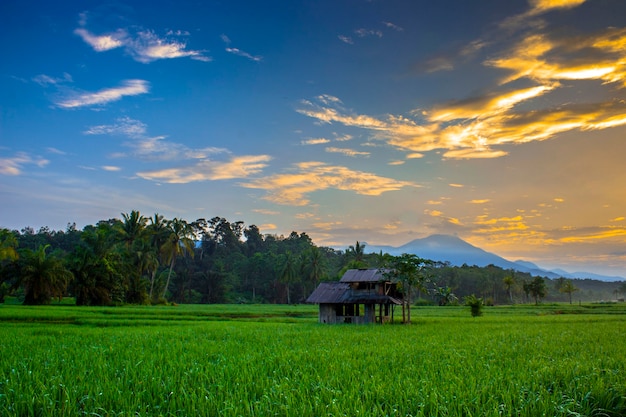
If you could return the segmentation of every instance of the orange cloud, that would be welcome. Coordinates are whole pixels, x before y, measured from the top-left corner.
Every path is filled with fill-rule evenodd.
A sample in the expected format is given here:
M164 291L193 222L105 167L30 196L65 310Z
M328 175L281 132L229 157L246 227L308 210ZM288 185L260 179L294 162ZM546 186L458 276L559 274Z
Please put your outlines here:
M278 174L240 184L249 188L263 189L269 192L265 199L279 204L301 206L306 205L310 201L305 197L312 192L329 189L336 189L346 191L352 191L358 194L376 196L389 191L396 191L406 187L419 187L416 183L378 176L374 174L360 171L355 171L339 166L332 166L319 162L307 162L296 164L293 168L298 172L283 174Z
M492 54L492 58L483 64L509 72L490 93L436 106L429 110L414 110L410 113L416 120L400 115L377 117L361 114L345 109L340 99L330 96L319 96L316 101L304 101L299 112L323 123L337 123L369 130L372 136L408 153L409 157L422 156L425 152L440 150L443 157L451 159L496 158L506 155L507 151L497 148L504 145L546 140L565 132L575 130L597 130L626 125L626 104L624 100L610 99L603 102L587 103L584 99L547 107L545 103L558 101L556 94L568 87L571 81L590 82L606 84L620 83L626 87L626 28L610 28L596 33L577 36L560 32L558 36L548 33L544 24L531 25L531 29L522 30L522 23L532 17L552 10L573 8L582 4L585 0L533 0L530 11L511 19L513 33L523 33L513 46ZM480 49L488 43L474 40L471 44Z
M249 177L249 176L260 173L266 166L271 157L264 155L235 156L228 161L221 161L203 160L187 167L174 168L152 171L140 172L136 174L140 177L148 180L161 181L169 183L186 183L211 180L223 180Z
M626 229L622 228L610 228L612 229L603 230L599 232L586 234L582 235L565 237L560 239L561 242L568 243L576 242L577 243L585 242L589 242L608 239L619 238L623 238L619 241L626 241Z

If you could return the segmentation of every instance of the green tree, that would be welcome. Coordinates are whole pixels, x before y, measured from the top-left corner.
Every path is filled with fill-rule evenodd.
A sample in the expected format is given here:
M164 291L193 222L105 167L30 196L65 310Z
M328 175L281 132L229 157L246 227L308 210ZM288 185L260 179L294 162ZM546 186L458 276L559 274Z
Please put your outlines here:
M123 221L118 228L120 236L120 240L126 244L127 249L131 249L135 241L144 237L146 230L147 219L137 211L133 210L130 214L122 213Z
M18 251L17 253L18 242L17 238L14 233L6 229L0 229L0 262L7 260L13 261L18 259Z
M168 222L169 235L163 247L166 258L169 263L169 271L165 286L162 294L162 298L165 298L171 278L171 276L177 257L186 254L190 254L193 258L194 252L193 228L184 220L175 218Z
M163 253L163 249L168 237L169 233L167 222L162 215L155 213L154 216L149 219L150 223L147 227L152 250L151 253L144 256L145 265L148 269L150 285L149 296L150 301L154 301L155 295L155 283L159 267L161 263Z
M364 249L365 250L366 245L356 241L356 245L350 245L346 251L346 256L349 261L346 269L358 269L367 268L368 266L364 259L365 255Z
M539 300L545 297L547 293L547 287L545 282L542 277L536 276L531 282L526 285L528 285L527 289L529 294L535 299L535 304L537 305L539 304Z
M579 290L573 283L571 280L566 280L560 285L559 290L560 292L568 294L569 298L569 303L572 304L572 294L577 291Z
M392 257L383 274L392 280L400 284L403 296L403 323L411 324L411 303L412 289L426 290L426 284L429 280L428 271L432 265L432 261L420 258L416 255L406 253L399 256Z
M290 287L296 280L298 275L297 272L297 264L295 258L289 250L284 257L284 262L281 269L280 276L280 282L285 283L287 299L287 304L291 304Z
M441 306L449 305L456 302L458 299L449 286L444 286L442 287L436 287L433 292L435 296L438 300L438 304Z
M24 249L21 253L20 280L24 288L25 293L24 304L29 305L36 305L49 304L52 297L57 297L61 299L69 283L73 277L72 273L63 265L63 261L55 256L46 253L50 245L42 245L35 251L28 249Z
M124 298L123 278L121 272L121 256L114 243L114 237L110 225L101 222L97 227L91 226L85 227L81 234L80 242L69 255L69 268L74 276L72 289L75 296L77 305L108 305L114 301L121 302Z
M10 285L4 282L8 280L10 275L7 270L10 265L14 267L14 263L18 258L18 241L15 234L7 229L0 229L0 303L3 303L5 297L10 291Z
M316 246L311 246L305 253L303 257L303 269L308 280L312 285L312 289L316 288L319 283L326 275L325 266L325 260L320 249Z
M506 288L507 294L508 294L510 303L513 304L513 302L512 289L515 284L514 272L511 270L510 274L507 275L503 278L503 282Z

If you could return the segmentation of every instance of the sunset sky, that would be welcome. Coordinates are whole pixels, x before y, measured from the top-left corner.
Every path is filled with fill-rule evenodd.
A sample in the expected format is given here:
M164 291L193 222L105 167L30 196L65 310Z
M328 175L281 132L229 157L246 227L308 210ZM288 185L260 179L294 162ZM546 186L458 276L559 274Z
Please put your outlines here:
M626 2L622 0L414 0L172 1L126 2L9 0L0 3L0 227L19 230L24 227L62 229L74 221L79 228L138 209L145 217L157 213L190 221L218 216L259 226L263 234L288 235L291 231L306 232L318 246L352 245L357 240L379 245L398 245L436 233L450 234L509 259L533 261L543 267L626 276Z

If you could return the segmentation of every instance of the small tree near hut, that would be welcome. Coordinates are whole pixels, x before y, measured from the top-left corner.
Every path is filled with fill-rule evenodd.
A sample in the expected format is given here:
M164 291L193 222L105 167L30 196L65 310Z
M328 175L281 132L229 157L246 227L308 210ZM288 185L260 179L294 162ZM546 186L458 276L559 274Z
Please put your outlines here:
M416 288L421 291L426 290L425 285L429 281L428 270L432 266L432 261L421 258L413 254L405 254L398 256L391 257L386 265L387 269L385 270L384 275L391 280L398 283L401 288L403 296L402 310L403 316L403 323L407 324L411 324L411 317L412 289Z

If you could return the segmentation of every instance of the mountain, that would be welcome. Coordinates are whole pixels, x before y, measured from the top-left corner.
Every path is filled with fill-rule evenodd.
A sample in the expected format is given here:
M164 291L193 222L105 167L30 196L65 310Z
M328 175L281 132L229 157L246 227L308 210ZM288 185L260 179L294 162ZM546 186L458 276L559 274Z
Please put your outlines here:
M399 247L371 245L365 243L365 253L372 253L384 252L396 256L405 253L414 254L422 258L444 262L446 261L455 266L460 266L464 264L482 267L492 264L505 269L513 269L517 271L529 273L536 276L543 276L553 279L561 277L568 278L587 278L605 281L622 281L624 277L612 276L606 276L585 272L570 273L563 270L546 270L533 263L521 260L511 261L472 245L455 236L435 234L421 239L416 239Z

